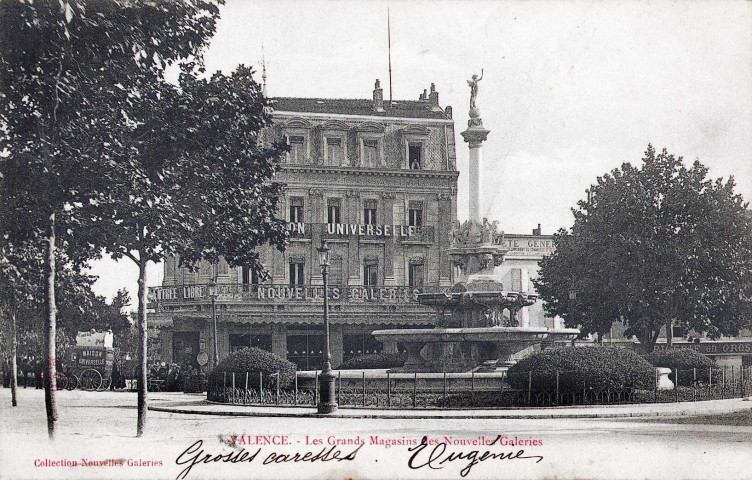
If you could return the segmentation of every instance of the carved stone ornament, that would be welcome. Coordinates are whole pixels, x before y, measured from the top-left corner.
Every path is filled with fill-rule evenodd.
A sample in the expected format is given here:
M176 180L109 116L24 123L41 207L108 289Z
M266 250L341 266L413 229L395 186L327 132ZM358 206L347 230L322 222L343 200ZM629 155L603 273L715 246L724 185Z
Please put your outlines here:
M311 196L318 197L322 197L323 195L323 193L321 189L315 188L310 188L309 191L309 195Z
M385 191L381 193L381 197L385 199L396 199L396 194L395 192L391 192Z
M346 197L351 198L359 198L360 196L360 192L356 190L350 190L346 191Z
M461 224L457 220L453 221L448 235L450 247L454 248L467 246L482 245L499 245L503 243L504 239L504 233L498 227L498 221L488 222L488 218L484 218L483 223L475 222L468 220Z

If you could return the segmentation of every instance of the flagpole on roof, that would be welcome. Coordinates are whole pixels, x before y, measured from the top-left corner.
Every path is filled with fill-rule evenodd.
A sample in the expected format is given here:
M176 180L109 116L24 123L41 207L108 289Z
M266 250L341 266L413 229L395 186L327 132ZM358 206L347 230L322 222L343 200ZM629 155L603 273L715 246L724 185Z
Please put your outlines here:
M267 77L265 60L264 55L264 47L262 43L262 58L261 62L262 68L262 94L265 98L267 95Z
M391 54L391 45L390 22L390 11L388 6L388 54L389 76L389 103L391 106L392 98L392 77Z

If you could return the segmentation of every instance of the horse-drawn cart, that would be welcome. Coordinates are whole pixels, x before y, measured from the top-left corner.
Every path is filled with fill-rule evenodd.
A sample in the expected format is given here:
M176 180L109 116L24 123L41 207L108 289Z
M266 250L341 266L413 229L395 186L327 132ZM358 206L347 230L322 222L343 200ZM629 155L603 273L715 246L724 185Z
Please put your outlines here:
M77 379L77 387L84 390L95 391L93 390L102 391L108 389L110 384L114 358L114 349L111 347L100 347L78 346L74 348L71 357L71 365L73 373Z
M79 332L76 339L77 345L72 349L69 365L58 379L57 388L72 390L76 388L91 391L102 391L108 389L112 380L112 372L114 360L114 350L112 346L112 332Z

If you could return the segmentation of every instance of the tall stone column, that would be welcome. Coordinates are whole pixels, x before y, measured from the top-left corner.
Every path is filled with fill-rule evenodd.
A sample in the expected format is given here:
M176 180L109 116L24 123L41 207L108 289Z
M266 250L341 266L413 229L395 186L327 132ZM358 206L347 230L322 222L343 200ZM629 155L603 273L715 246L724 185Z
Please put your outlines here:
M461 133L465 142L469 143L469 219L473 221L480 222L480 208L481 188L479 175L482 159L482 142L486 140L490 131L485 129L480 122L480 118L477 118L478 122L471 118L468 123L470 124L468 129ZM473 123L479 123L479 125L473 125Z
M469 143L469 219L474 222L480 222L480 183L479 174L482 158L482 142L486 140L490 131L483 127L480 109L476 106L476 100L479 88L478 84L483 79L483 69L480 76L474 74L471 80L467 80L471 90L468 126L467 130L461 133L465 142Z

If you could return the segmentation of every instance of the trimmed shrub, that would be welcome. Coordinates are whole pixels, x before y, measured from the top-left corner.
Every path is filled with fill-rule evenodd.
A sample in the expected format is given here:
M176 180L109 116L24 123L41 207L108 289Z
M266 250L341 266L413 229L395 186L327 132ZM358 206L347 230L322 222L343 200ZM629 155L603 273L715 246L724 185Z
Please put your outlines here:
M715 362L709 357L691 348L674 348L660 352L654 352L644 356L646 360L656 367L662 367L671 368L672 371L668 378L675 382L675 374L674 369L679 369L679 385L684 386L691 385L695 379L702 382L707 382L709 379L709 369L715 367ZM696 369L696 377L693 369Z
M403 353L402 354L392 353L380 353L374 354L364 355L352 358L341 364L337 369L344 370L371 369L385 369L402 367L407 359L407 355Z
M232 353L218 364L210 373L209 380L213 385L222 387L226 373L227 386L230 387L232 373L236 374L236 387L245 385L245 372L249 373L249 388L259 388L259 373L262 373L264 388L270 388L276 385L276 374L279 373L279 382L280 388L285 388L293 382L297 368L296 364L282 358L268 351L253 347L249 347Z
M568 347L548 349L523 359L511 367L508 372L508 381L513 388L528 389L529 372L532 372L532 386L533 394L540 392L556 390L556 378L555 371L559 370L559 387L561 391L580 391L584 388L596 393L611 391L629 391L654 388L655 370L653 366L633 351L619 348L594 346L595 347Z

